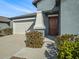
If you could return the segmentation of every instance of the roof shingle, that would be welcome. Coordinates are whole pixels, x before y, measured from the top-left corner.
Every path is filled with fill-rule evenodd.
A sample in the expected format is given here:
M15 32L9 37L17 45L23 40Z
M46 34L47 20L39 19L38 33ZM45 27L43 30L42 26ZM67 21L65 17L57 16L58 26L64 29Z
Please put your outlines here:
M12 21L8 18L3 16L0 16L0 22L9 22Z

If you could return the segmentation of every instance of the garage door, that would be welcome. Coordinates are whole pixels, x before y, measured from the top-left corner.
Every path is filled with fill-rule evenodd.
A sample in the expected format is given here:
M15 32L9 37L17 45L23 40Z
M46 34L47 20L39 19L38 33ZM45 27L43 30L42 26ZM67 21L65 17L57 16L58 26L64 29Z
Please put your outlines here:
M25 31L28 30L33 23L33 21L24 22L20 21L22 22L13 22L13 34L25 34Z

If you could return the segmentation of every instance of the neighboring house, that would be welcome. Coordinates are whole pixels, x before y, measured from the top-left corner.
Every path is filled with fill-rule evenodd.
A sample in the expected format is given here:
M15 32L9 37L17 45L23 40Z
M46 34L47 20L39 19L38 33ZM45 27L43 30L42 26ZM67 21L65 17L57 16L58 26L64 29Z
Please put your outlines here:
M11 20L6 17L0 16L0 30L8 28L10 28L10 22Z
M59 24L58 26L59 22L58 24L59 14L59 5L56 4L58 4L55 0L42 0L40 1L36 2L38 1L33 1L33 4L37 7L38 11L35 13L33 13L25 15L14 17L10 18L13 20L13 33L16 34L25 34L25 31L29 31L27 30L33 31L34 30L43 32L43 34L48 35L58 35L59 33ZM53 3L50 2L52 1ZM48 2L48 6L47 4ZM50 8L49 6L50 4ZM46 8L48 9L45 9Z
M73 34L77 34L79 31L79 23L78 25L79 21L78 18L79 20L79 14L78 9L79 11L78 5L79 7L79 1L77 0L76 1L74 0L70 1L72 0L60 0L62 1L58 0L34 0L33 3L33 5L37 8L37 12L35 13L33 13L25 15L14 17L10 18L14 21L12 21L13 23L13 34L25 34L25 31L32 31L34 30L42 32L44 35L49 35L56 36L56 35L68 33ZM60 6L60 2L61 4L61 9Z

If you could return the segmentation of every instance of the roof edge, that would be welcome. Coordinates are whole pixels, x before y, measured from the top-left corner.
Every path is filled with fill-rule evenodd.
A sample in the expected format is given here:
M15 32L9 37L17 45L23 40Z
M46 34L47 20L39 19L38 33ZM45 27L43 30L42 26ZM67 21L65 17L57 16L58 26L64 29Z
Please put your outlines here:
M36 13L29 13L31 14L22 15L9 18L9 19L13 20L14 19L19 19L32 17L36 17Z
M42 0L33 0L32 4L36 7L37 7L37 3L41 1Z

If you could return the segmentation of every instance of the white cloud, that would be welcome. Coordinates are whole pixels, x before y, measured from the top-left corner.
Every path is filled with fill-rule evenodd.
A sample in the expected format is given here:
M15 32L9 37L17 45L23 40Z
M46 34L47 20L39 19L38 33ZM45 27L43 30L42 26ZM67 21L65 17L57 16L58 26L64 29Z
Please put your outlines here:
M21 7L18 7L20 6L10 4L4 1L1 1L0 3L3 3L6 7L19 11L25 13L29 13L34 12L32 10Z
M12 7L10 8L14 9L18 11L30 13L33 11L28 9L27 9L15 6L11 5L8 7Z

